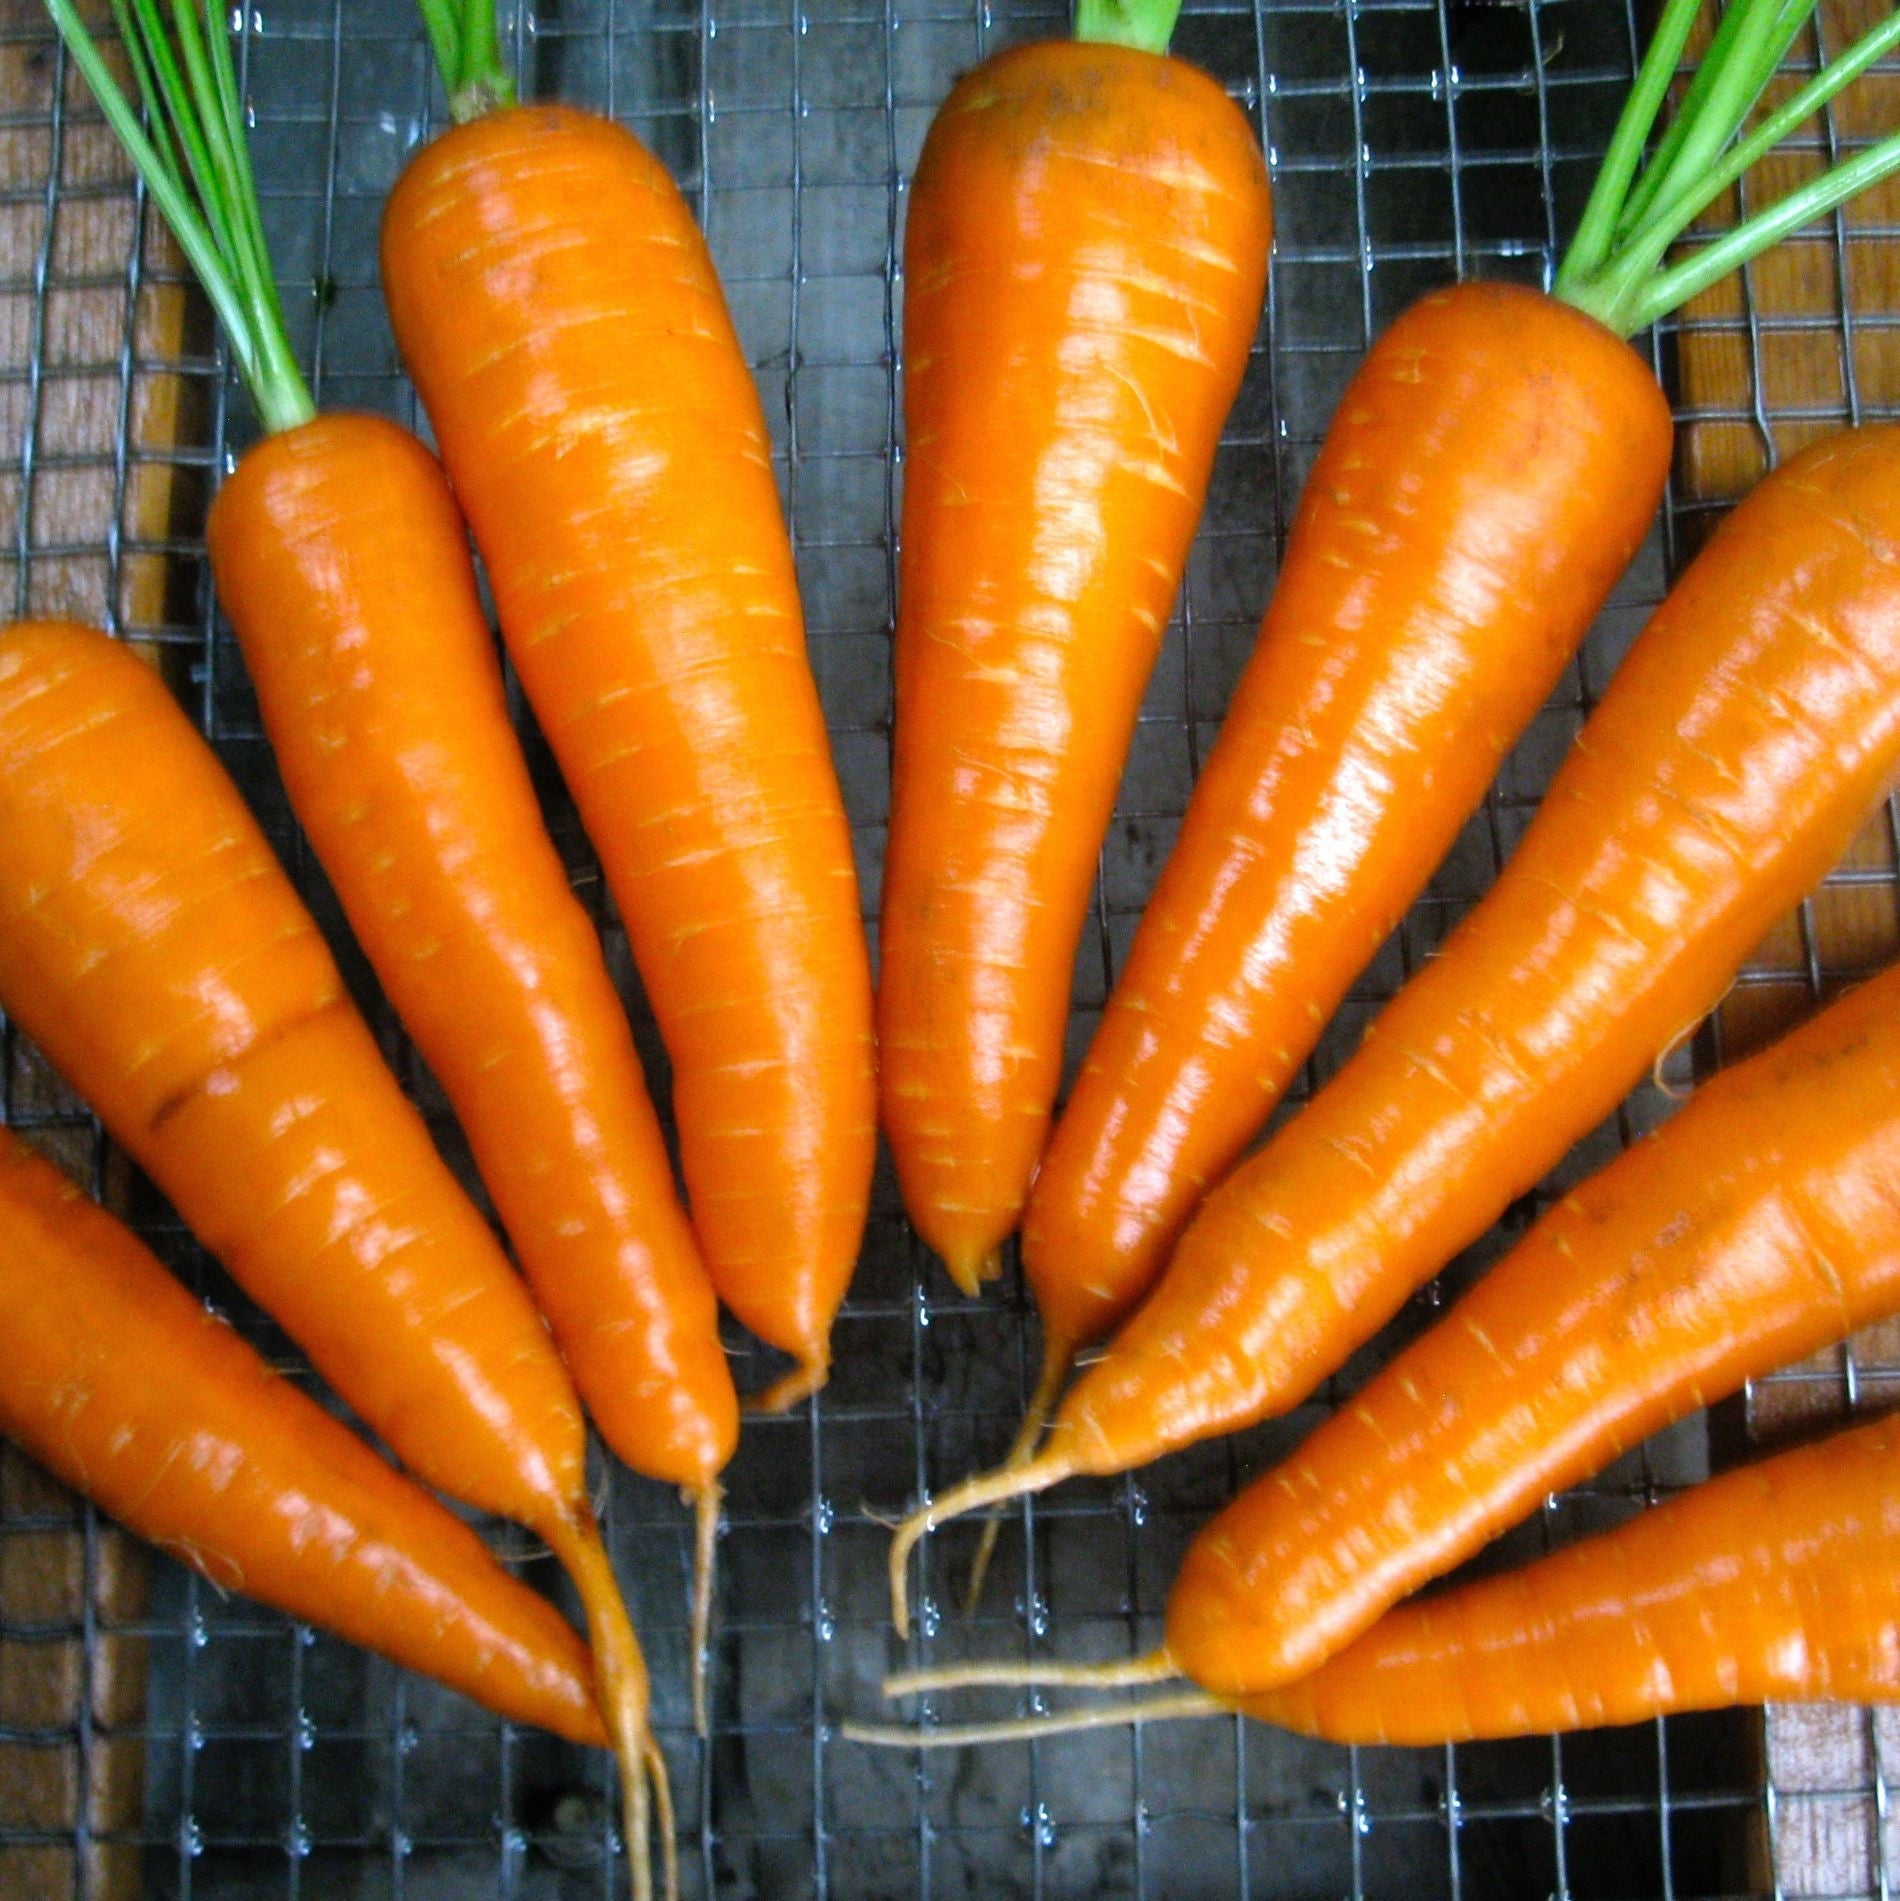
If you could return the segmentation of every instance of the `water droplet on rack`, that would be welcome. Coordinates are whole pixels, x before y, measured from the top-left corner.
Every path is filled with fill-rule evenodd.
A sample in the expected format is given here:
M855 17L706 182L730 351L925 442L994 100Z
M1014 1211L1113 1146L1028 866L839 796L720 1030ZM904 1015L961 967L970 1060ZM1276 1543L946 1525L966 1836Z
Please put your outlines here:
M411 1838L401 1831L397 1831L392 1835L391 1846L394 1857L399 1860L407 1859L413 1853L413 1843Z
M181 1821L179 1833L179 1845L182 1854L188 1858L195 1859L203 1855L204 1849L202 1830L190 1814L186 1814Z
M312 1851L312 1842L307 1826L299 1819L293 1824L286 1839L286 1849L291 1858L300 1860L308 1857Z
M821 1599L816 1609L814 1620L814 1633L817 1641L828 1644L835 1637L836 1631L835 1623L826 1603Z
M183 1732L183 1740L188 1753L195 1754L203 1750L205 1746L205 1738L201 1721L195 1715L185 1726Z
M420 1743L420 1735L416 1725L410 1722L404 1722L398 1730L396 1738L396 1747L398 1754L405 1756L415 1753Z
M312 1718L306 1713L300 1712L297 1718L294 1732L296 1745L299 1750L306 1753L313 1749L316 1739L316 1726Z
M934 1599L926 1596L918 1608L915 1620L922 1635L927 1638L936 1637L941 1626L941 1617Z
M1147 1499L1144 1491L1137 1485L1131 1484L1128 1489L1129 1522L1138 1529L1147 1523Z
M1057 1829L1046 1803L1038 1803L1036 1810L1035 1829L1035 1837L1040 1846L1047 1848L1054 1848L1057 1838Z
M1050 1614L1047 1601L1039 1594L1034 1594L1027 1599L1024 1605L1025 1622L1031 1634L1039 1638L1047 1635L1050 1627Z
M833 1529L834 1511L825 1495L821 1494L814 1500L814 1524L820 1537L828 1536Z

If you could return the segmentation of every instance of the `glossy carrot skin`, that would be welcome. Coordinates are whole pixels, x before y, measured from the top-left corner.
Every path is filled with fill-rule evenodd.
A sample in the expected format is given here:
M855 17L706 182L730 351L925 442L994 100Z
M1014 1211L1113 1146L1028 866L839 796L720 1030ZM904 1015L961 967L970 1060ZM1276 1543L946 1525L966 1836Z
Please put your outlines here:
M1712 1480L1622 1526L1517 1570L1394 1611L1314 1674L1283 1689L1241 1701L1251 1716L1335 1741L1421 1746L1636 1722L1666 1714L1780 1700L1891 1702L1900 1695L1900 1427L1885 1419Z
M1587 315L1529 288L1476 282L1427 295L1380 337L1346 392L1305 488L1258 641L1036 1179L1023 1226L1023 1261L1051 1342L1066 1356L1117 1326L1156 1278L1182 1225L1262 1126L1358 973L1399 920L1478 803L1504 755L1545 699L1645 533L1667 479L1672 431L1668 405L1644 359Z
M386 991L453 1104L527 1276L601 1433L628 1464L662 1481L704 1487L726 1464L737 1436L737 1402L717 1330L716 1302L683 1210L622 1007L588 918L547 835L510 717L460 518L436 460L410 434L379 418L345 413L267 438L242 459L212 508L207 539L221 598L237 630L288 794Z
M19 623L0 634L0 1000L234 1277L296 1339L337 1392L427 1482L549 1534L584 1509L582 1424L572 1388L525 1289L437 1153L346 993L331 956L234 786L153 670L104 634L60 623Z
M718 1294L751 1329L823 1378L831 1319L851 1273L866 1211L876 1131L869 972L850 842L814 683L762 415L701 235L662 166L636 139L602 119L559 106L501 110L440 137L413 162L392 195L383 227L383 274L396 334L489 570L510 655L598 850L674 1068L675 1105L692 1218Z
M1272 222L1265 165L1248 122L1210 77L1175 59L1112 45L1069 42L1012 47L964 77L932 122L910 199L906 244L906 436L891 830L883 890L879 1016L882 1115L911 1219L966 1293L995 1270L1041 1154L1061 1070L1070 979L1090 886L1137 712L1179 584L1222 424L1239 388L1260 315Z
M9 1131L0 1136L0 1432L131 1529L229 1591L240 1591L433 1677L508 1718L604 1747L586 1648L549 1603L502 1571L472 1531L271 1369L226 1325L212 1316L122 1227Z
M1900 760L1900 428L1856 429L1810 449L1767 478L1718 530L1633 647L1494 889L1374 1023L1362 1048L1310 1105L1203 1205L1155 1293L1067 1398L1050 1446L1073 1469L1117 1471L1296 1404L1615 1106L1670 1042L1712 1006L1759 937L1833 864Z
M1900 966L1844 998L1775 1047L1709 1082L1676 1118L1556 1205L1510 1256L1278 1468L1250 1484L1193 1542L1169 1599L1168 1654L1217 1695L1271 1688L1311 1671L1423 1583L1452 1569L1554 1493L1576 1484L1664 1425L1900 1309Z

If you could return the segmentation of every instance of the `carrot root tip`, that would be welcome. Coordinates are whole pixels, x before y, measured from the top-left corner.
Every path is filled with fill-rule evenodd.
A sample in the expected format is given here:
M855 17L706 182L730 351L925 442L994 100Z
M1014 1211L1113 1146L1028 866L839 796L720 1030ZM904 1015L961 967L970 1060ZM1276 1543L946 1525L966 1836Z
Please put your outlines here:
M1027 1741L1100 1728L1209 1717L1230 1712L1206 1692L1196 1690L1138 1701L988 1723L922 1729L906 1725L847 1722L839 1730L843 1740L880 1747L901 1748L944 1748Z
M1013 1467L1006 1465L969 1478L905 1518L894 1535L889 1558L889 1581L893 1622L899 1639L908 1638L910 1625L907 1574L909 1555L922 1537L950 1519L988 1505L999 1504L1026 1493L1040 1491L1071 1475L1074 1468L1063 1458L1046 1452L1025 1464Z
M786 1412L823 1389L829 1378L830 1362L827 1353L803 1360L797 1366L761 1391L742 1402L742 1410L749 1415L777 1415Z
M1038 1380L1025 1409L1024 1415L1001 1468L1007 1471L1020 1470L1033 1459L1045 1436L1046 1426L1073 1361L1073 1350L1053 1339L1047 1342ZM990 1508L967 1584L962 1609L966 1620L975 1617L1001 1529L1000 1507Z
M702 1740L710 1734L709 1701L710 1637L717 1544L724 1491L715 1480L687 1494L695 1514L695 1527L690 1634L692 1708L695 1732Z

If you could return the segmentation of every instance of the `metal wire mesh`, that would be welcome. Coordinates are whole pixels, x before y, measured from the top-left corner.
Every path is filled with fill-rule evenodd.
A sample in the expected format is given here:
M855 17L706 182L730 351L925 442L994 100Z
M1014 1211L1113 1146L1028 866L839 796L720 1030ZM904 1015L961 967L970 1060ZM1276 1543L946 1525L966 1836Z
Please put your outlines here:
M883 1516L1001 1451L1037 1360L1033 1318L1016 1277L980 1304L957 1298L909 1233L885 1174L826 1394L790 1419L753 1422L731 1474L718 1603L714 1738L697 1745L686 1722L685 1514L659 1487L603 1471L609 1537L653 1654L662 1730L682 1805L692 1895L1700 1896L1761 1891L1789 1828L1755 1717L1688 1718L1609 1735L1423 1752L1331 1749L1229 1721L1084 1737L953 1758L870 1754L827 1731L897 1658L882 1599ZM166 1562L122 1570L113 1533L15 1469L0 1478L0 1563L55 1549L57 1584L0 1622L0 1893L375 1897L613 1895L625 1886L600 1764L209 1588ZM1220 455L1204 525L1137 736L1077 971L1070 1055L1079 1057L1251 640L1291 508L1334 400L1372 335L1420 290L1455 273L1547 279L1634 65L1635 20L1604 0L1189 1L1176 49L1216 73L1257 118L1274 168L1278 232L1268 323ZM899 248L906 182L931 111L956 73L999 45L1065 24L1032 0L542 0L510 22L524 91L605 109L647 137L698 203L772 421L822 686L873 909L884 826L901 417ZM45 100L1 118L0 233L25 263L0 283L11 557L0 561L16 610L100 616L173 652L203 724L262 815L449 1153L473 1181L442 1101L390 1019L288 814L235 648L215 611L198 532L210 482L252 438L255 423L31 0L7 0L0 45ZM383 194L443 112L409 0L265 0L234 15L269 232L297 343L321 400L420 422L382 313L373 242ZM998 1652L1114 1655L1153 1643L1173 1566L1195 1526L1523 1228L1530 1201L1297 1416L1111 1484L1075 1485L1025 1507L1007 1528L985 1615L966 1626L948 1612L974 1533L931 1540L914 1660ZM1689 482L1485 807L1330 1030L1306 1085L1335 1068L1372 1011L1484 888L1707 504ZM1654 346L1663 373L1700 329L1741 338L1750 399L1691 404L1691 428L1741 428L1767 452L1818 419L1810 398L1777 401L1772 359L1787 337L1818 337L1842 364L1843 410L1870 413L1855 367L1892 312L1850 317L1846 261L1832 316L1782 323L1741 299L1672 327ZM91 1170L177 1267L290 1370L297 1358L115 1159L22 1038L6 1031L3 1111ZM1506 1542L1517 1553L1596 1525L1707 1470L1710 1436L1700 1420L1647 1446ZM553 827L631 995L627 947L544 749L528 734ZM1837 975L1812 909L1750 972L1764 994L1812 996ZM8 1702L5 1665L37 1647L73 1658L71 1696L53 1720ZM1577 1149L1559 1178L1573 1181L1668 1109L1653 1088ZM1887 1818L1883 1734L1868 1725L1834 1792ZM1893 908L1892 820L1841 883ZM1799 1374L1865 1400L1876 1382L1853 1354ZM1714 1030L1670 1060L1674 1081L1720 1053ZM562 1587L504 1528L490 1528L536 1579ZM133 1782L119 1802L96 1800L105 1768ZM664 1057L642 1016L642 1048L663 1091ZM1887 1893L1877 1832L1863 1885ZM742 1386L768 1370L735 1338Z

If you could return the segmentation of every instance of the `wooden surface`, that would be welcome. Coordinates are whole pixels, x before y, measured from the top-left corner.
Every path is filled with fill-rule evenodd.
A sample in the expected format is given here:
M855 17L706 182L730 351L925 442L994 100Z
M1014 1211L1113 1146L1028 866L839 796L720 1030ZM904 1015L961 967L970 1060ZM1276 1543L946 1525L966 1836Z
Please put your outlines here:
M1738 498L1770 463L1856 416L1900 414L1900 248L1877 232L1900 226L1900 183L1890 180L1843 211L1840 232L1791 241L1686 310L1676 363L1681 427L1677 489L1692 503L1720 504ZM1819 1707L1771 1709L1764 1732L1765 1770L1777 1797L1754 1854L1757 1883L1766 1888L1770 1869L1787 1896L1872 1897L1900 1878L1900 1831L1883 1828L1874 1793L1900 1742L1895 1714ZM1773 935L1754 961L1779 980L1738 989L1721 1012L1729 1053L1756 1047L1812 1008L1809 951L1828 980L1868 969L1900 955L1900 916L1891 879L1851 889L1825 891ZM1771 1444L1900 1393L1900 1327L1888 1324L1756 1391L1747 1423L1755 1440ZM1834 115L1837 138L1863 140L1900 126L1900 76L1875 73L1848 91ZM1825 165L1826 145L1818 133L1743 181L1748 205L1761 206ZM1887 0L1825 0L1818 16L1823 45L1834 51L1892 11ZM1884 814L1865 831L1848 862L1891 871L1894 860L1891 824Z
M168 575L163 550L179 485L169 455L179 435L181 380L166 367L179 359L186 304L167 245L149 256L158 273L133 296L134 204L129 173L101 125L67 128L56 152L52 93L57 67L43 40L10 37L44 20L34 0L0 1L0 239L0 600L7 612L108 620L134 635L163 621ZM6 1901L132 1901L142 1892L138 1849L91 1839L97 1830L137 1833L143 1825L144 1768L141 1744L113 1732L144 1717L144 1644L110 1629L142 1615L147 1578L143 1547L102 1523L89 1538L79 1501L0 1443L0 1628L29 1634L0 1639L0 1729L24 1732L30 1740L0 1744L0 1821L52 1838L31 1847L0 1847L0 1896ZM89 1187L96 1158L93 1134L71 1099L29 1051L16 1047L7 1084L11 1110L25 1121L62 1117L33 1138ZM57 158L60 201L53 207L47 185Z

